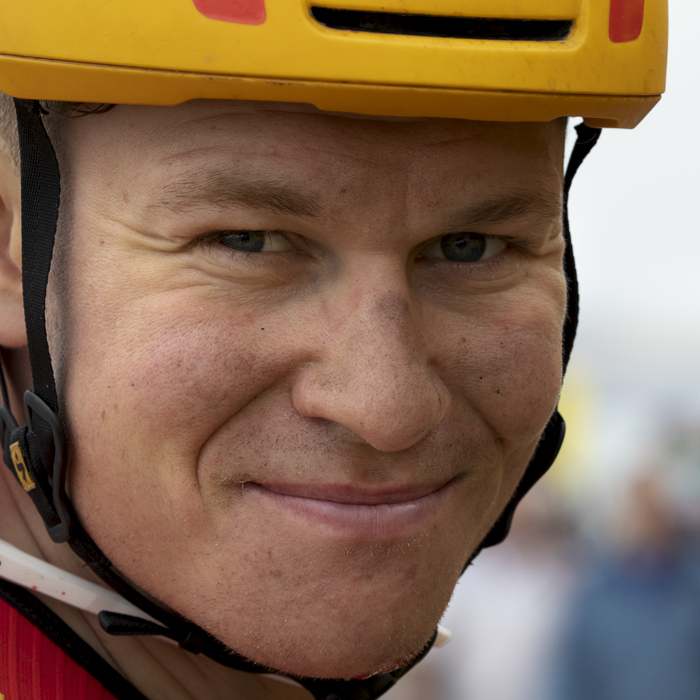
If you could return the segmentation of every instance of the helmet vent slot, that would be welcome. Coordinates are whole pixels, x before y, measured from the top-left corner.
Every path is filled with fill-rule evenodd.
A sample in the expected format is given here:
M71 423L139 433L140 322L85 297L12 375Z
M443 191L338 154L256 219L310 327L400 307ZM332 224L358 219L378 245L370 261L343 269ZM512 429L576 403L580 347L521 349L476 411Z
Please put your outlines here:
M314 19L321 24L332 29L398 35L490 40L525 41L561 41L568 37L573 26L573 20L541 20L445 16L364 11L338 9L313 6L309 9Z

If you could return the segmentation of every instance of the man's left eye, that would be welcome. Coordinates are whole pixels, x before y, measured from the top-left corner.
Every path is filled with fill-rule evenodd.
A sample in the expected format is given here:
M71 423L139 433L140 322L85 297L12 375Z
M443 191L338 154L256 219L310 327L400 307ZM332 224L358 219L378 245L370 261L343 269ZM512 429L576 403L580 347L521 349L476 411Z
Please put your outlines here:
M251 253L268 252L287 252L293 249L289 241L282 233L274 231L229 231L225 232L221 232L218 239L220 243L234 250Z
M501 239L470 232L459 233L446 235L424 252L425 257L446 259L453 262L468 263L478 262L496 256L506 248L507 244Z

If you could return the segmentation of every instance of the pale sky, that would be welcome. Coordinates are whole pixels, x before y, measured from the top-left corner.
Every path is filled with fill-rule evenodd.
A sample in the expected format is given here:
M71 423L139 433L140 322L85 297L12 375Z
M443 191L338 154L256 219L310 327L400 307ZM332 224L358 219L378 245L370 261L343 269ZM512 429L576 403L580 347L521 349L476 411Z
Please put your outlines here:
M669 354L683 365L700 365L700 228L697 211L700 194L700 126L697 122L700 111L700 3L690 0L670 0L670 39L667 94L636 130L604 130L600 141L577 175L571 194L571 222L582 293L581 348L597 357L601 337L611 338L609 353Z
M634 130L604 130L600 141L578 173L571 192L570 217L581 290L581 320L571 367L572 380L589 382L591 395L590 422L583 440L590 443L595 457L590 465L604 482L640 468L666 423L691 420L700 428L700 228L697 211L700 198L700 81L700 4L694 0L670 0L670 38L667 92L648 117Z

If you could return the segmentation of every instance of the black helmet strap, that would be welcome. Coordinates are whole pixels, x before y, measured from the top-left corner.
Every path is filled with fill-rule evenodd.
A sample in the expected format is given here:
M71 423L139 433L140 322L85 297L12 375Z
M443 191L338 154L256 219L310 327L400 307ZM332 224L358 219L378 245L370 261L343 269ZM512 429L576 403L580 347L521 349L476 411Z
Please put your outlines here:
M582 123L576 126L577 138L566 169L563 186L563 233L566 245L564 254L563 265L567 286L567 312L564 324L562 343L562 365L564 374L568 365L576 334L579 316L579 291L568 214L569 191L574 177L580 166L600 137L601 129L587 126ZM555 410L543 432L535 452L511 500L478 549L466 565L468 565L482 548L497 545L505 539L508 533L516 507L525 495L552 465L558 454L565 436L565 422L559 411Z
M58 416L58 402L46 331L46 291L53 252L60 200L60 181L56 156L41 119L41 108L38 102L15 100L21 157L22 215L23 231L32 231L31 235L22 235L22 277L25 318L34 390L25 394L26 426L18 427L10 412L7 398L0 410L0 428L2 433L4 458L23 487L31 496L43 519L52 538L56 541L66 541L70 533L69 514L65 497L64 440Z

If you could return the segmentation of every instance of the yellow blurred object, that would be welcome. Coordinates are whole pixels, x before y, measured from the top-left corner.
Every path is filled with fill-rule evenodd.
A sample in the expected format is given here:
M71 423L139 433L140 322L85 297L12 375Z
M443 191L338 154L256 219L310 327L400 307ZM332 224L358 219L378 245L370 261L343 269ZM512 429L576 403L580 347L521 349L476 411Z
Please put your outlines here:
M593 126L634 127L656 103L665 86L667 31L667 0L384 0L319 0L321 7L302 0L24 0L0 0L0 90L16 97L53 100L171 105L198 98L246 99L311 103L324 110L397 116L451 117L501 121L545 121L564 116L582 116Z
M563 385L558 407L567 424L566 437L556 460L544 479L556 491L562 495L575 493L582 488L586 489L597 476L596 468L598 447L594 419L599 409L595 382L582 367L574 363L568 370Z

